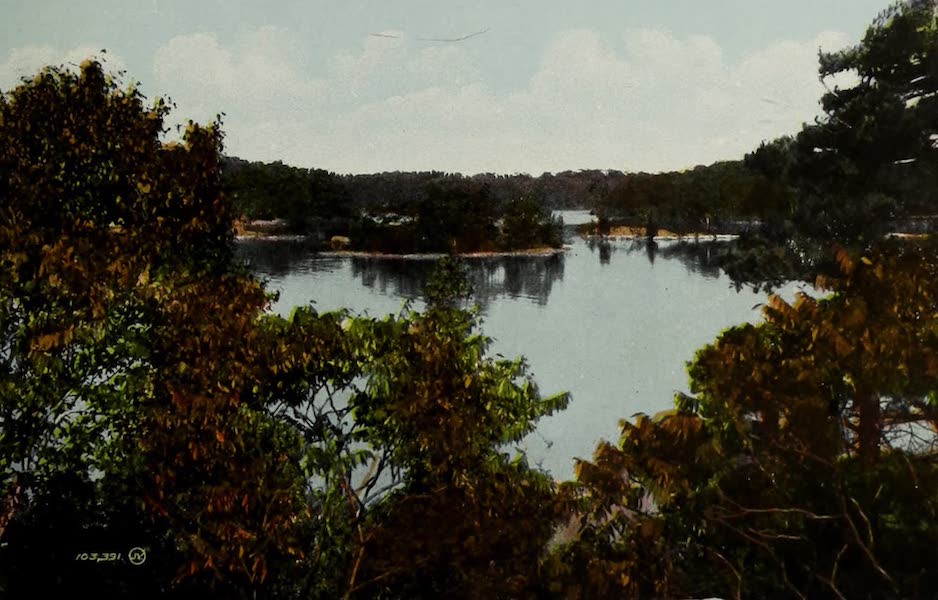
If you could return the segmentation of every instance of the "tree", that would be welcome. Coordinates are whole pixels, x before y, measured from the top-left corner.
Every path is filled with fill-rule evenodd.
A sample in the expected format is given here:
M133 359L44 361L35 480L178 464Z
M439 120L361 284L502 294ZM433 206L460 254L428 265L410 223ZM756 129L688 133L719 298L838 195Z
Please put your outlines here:
M149 109L135 87L124 89L94 61L85 61L78 72L52 67L0 97L0 324L0 491L4 499L2 561L10 591L90 583L128 594L128 584L153 594L168 590L177 576L211 585L230 584L244 592L264 581L269 564L290 555L301 490L274 423L249 404L261 359L257 319L269 300L259 283L239 272L230 260L231 215L221 193L218 166L222 139L218 126L187 125L180 142L160 142L168 106L159 99ZM126 551L135 544L149 548L148 578L75 560L80 552Z
M333 220L341 221L350 219L353 213L348 200L340 188L338 177L333 173L319 169L304 169L288 166L279 161L271 163L250 162L235 158L227 157L222 160L223 187L238 215L250 219L283 219L291 230L304 233L317 226L329 228Z
M563 227L562 219L553 217L550 211L530 197L521 197L510 201L503 212L502 239L502 246L506 248L532 248L540 246L560 247L563 243L562 231Z
M598 585L621 586L625 592L676 596L889 598L932 596L938 587L928 550L938 539L934 518L938 509L938 413L934 403L938 365L938 292L934 249L896 245L875 256L856 258L840 252L841 277L817 282L836 292L823 301L801 296L793 306L775 298L766 306L764 323L731 328L714 343L700 351L690 367L693 396L680 396L673 411L624 423L620 446L600 445L593 462L578 465L584 534L564 550L572 563L607 572Z
M460 177L441 179L427 186L426 198L417 206L416 222L418 241L418 250L426 252L475 251L493 249L496 236L496 206L487 186Z
M379 321L342 312L322 314L301 306L287 319L265 313L271 296L231 258L232 221L219 170L222 137L217 123L204 127L190 123L179 142L161 142L168 106L158 99L149 110L136 88L123 89L92 60L76 72L52 67L0 97L0 504L0 589L9 594L86 588L112 595L160 596L170 593L229 597L390 595L455 590L465 596L493 590L514 595L535 589L537 559L555 522L551 479L503 453L532 429L538 418L566 406L567 396L541 397L523 362L488 358L488 340L478 334L476 316L459 303L467 288L461 271L448 262L429 290L429 309ZM130 547L143 546L150 556L142 568L126 562ZM119 564L88 562L80 557L97 552L120 554ZM426 523L422 536L410 536L415 522Z
M367 438L381 451L382 461L391 466L392 485L364 523L360 556L348 579L350 590L368 597L463 597L530 596L536 588L538 559L551 535L557 519L552 480L543 473L529 468L522 457L511 460L504 451L532 431L537 420L567 406L568 394L541 397L522 360L489 359L485 354L490 341L476 332L476 316L458 305L468 289L463 272L455 263L444 260L428 286L428 311L404 319L367 323L366 338L381 343L367 367L368 387L354 402L356 421L367 429Z
M879 236L895 217L935 212L938 156L935 139L938 134L938 35L935 0L908 0L894 4L874 20L860 43L844 50L820 54L819 76L828 90L820 100L824 115L806 127L792 140L784 138L763 146L746 159L751 164L770 168L776 176L798 189L799 206L794 216L805 233L813 236L871 240ZM846 88L828 86L828 80L856 79Z

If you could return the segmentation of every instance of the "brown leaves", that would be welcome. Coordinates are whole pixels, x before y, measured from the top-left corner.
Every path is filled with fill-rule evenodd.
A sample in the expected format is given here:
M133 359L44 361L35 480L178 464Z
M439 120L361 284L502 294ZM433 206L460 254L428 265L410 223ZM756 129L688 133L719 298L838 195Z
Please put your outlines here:
M791 592L814 585L783 571L788 564L806 570L849 568L840 558L844 546L862 552L863 568L888 562L881 549L898 525L894 518L934 500L919 479L932 468L913 470L910 491L892 494L881 478L906 480L911 467L887 467L893 460L934 461L936 411L930 405L938 390L935 375L938 370L938 256L906 247L855 259L842 250L837 256L843 277L822 282L836 293L822 300L801 296L791 305L774 296L766 305L764 323L733 328L698 353L690 368L694 397L680 397L676 409L624 423L619 447L601 443L592 461L576 465L582 513L589 516L590 545L573 546L589 556L591 568L604 569L607 586L621 571L633 582L653 580L656 593L676 583L679 597L737 593L745 597L756 564L772 573L767 584ZM917 531L921 520L910 518L908 531ZM888 528L875 520L890 513ZM662 565L660 571L649 571L649 565ZM703 580L711 587L693 587Z
M202 552L199 564L212 557L216 569L259 582L267 578L267 564L261 553L285 554L288 547L295 547L293 517L300 512L301 497L297 493L293 461L282 461L282 453L271 452L276 439L264 432L264 417L245 406L245 401L262 382L260 376L280 369L267 362L266 348L258 344L273 341L259 332L260 312L267 301L261 287L252 280L226 275L212 279L204 277L178 281L160 292L171 301L161 306L162 323L154 331L158 351L157 396L146 417L160 426L151 428L147 460L156 475L170 464L185 477L177 477L172 486L159 484L171 497L190 498L183 504L168 504L168 517L176 530L191 529L191 523L199 523L198 535L211 542ZM286 355L278 355L276 360L289 360ZM161 396L172 402L159 402Z
M45 352L57 349L67 345L71 342L74 336L75 330L75 326L70 326L64 330L51 333L43 334L33 339L31 346L32 351Z
M33 457L37 443L63 444L66 436L52 429L70 426L81 457L118 456L129 463L104 462L104 477L123 477L130 465L143 465L150 478L143 489L130 490L145 498L152 515L189 554L181 572L256 581L267 578L268 561L297 546L294 536L303 502L296 461L283 459L287 452L279 430L260 412L248 406L268 358L257 326L267 299L258 281L229 273L230 214L221 194L218 166L222 135L217 128L188 125L184 147L161 144L165 102L145 110L139 91L119 89L115 78L106 78L97 62L83 62L80 73L52 68L0 98L0 160L4 205L0 210L0 307L16 307L14 330L18 338L10 341L25 374L19 383L23 391L40 390L24 401L46 421L33 437L23 436L18 454Z

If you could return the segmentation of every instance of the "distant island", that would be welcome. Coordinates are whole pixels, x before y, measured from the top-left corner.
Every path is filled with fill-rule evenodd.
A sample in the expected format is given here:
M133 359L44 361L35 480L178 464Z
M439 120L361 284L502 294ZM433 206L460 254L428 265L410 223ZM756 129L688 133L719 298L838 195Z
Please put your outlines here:
M318 169L302 169L278 163L247 162L233 157L223 161L223 184L240 219L241 233L259 235L306 235L327 251L351 251L384 254L447 254L492 253L561 249L563 221L553 216L554 208L589 208L598 195L597 184L604 185L611 176L602 171L548 175L536 179L525 175L501 176L489 174L470 176L438 172L341 175Z
M833 168L816 156L813 136L818 126L809 126L796 137L787 136L762 145L742 159L664 173L629 173L611 170L586 170L532 175L458 174L439 172L391 172L363 175L342 175L320 169L310 169L224 157L222 167L224 188L238 216L237 233L248 236L304 236L325 251L394 255L500 253L561 248L563 223L553 216L555 210L590 210L597 219L576 229L584 238L679 238L701 236L743 235L782 243L790 239L839 240L870 239L892 232L921 233L932 230L935 192L923 170L915 165L886 163L863 189L864 202L840 202L841 190L819 190L815 184L819 168Z

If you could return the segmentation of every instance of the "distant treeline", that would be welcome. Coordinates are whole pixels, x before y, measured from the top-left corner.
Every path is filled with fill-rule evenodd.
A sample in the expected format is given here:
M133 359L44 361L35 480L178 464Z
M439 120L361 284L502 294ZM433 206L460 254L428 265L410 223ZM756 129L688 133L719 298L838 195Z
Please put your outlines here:
M499 250L561 245L561 222L550 217L553 210L593 208L627 176L621 172L594 170L540 175L499 175L488 173L470 176L441 172L393 172L363 175L342 175L324 170L292 167L279 162L269 163L253 162L230 157L223 160L223 174L225 189L239 214L249 220L283 219L290 231L320 234L325 240L335 236L349 237L354 248L397 252L412 251L450 251Z
M629 176L602 200L599 213L604 216L675 228L698 227L712 219L750 219L759 223L758 233L774 243L793 240L827 246L832 241L862 248L891 231L930 230L933 215L938 214L938 75L936 3L932 0L913 0L895 4L880 14L857 46L819 56L818 74L828 90L819 100L823 114L794 135L764 142L741 161L716 164L686 172ZM838 87L838 76L856 79L850 87Z
M549 214L556 209L590 208L600 217L592 233L603 233L616 224L645 227L650 233L664 227L680 233L750 231L770 242L870 243L891 231L916 230L938 211L938 64L933 53L935 26L926 3L899 4L882 14L858 47L821 56L818 73L823 80L855 72L859 81L850 88L832 88L819 99L823 115L794 135L767 141L740 160L720 162L683 171L655 174L597 170L569 171L538 176L481 174L470 176L440 172L396 172L367 175L339 175L328 171L226 159L223 165L225 187L237 211L248 219L283 218L293 230L350 238L353 247L397 251L508 249L559 244L560 235Z
M597 170L569 171L541 176L480 174L470 176L441 172L392 172L363 175L342 175L324 170L292 167L279 162L263 163L228 157L223 163L225 188L239 214L247 220L282 219L290 231L319 234L324 240L336 236L349 237L354 248L379 251L462 251L510 249L560 245L560 225L549 217L557 209L591 209L599 215L601 228L616 223L673 229L679 232L702 231L726 231L784 221L790 217L794 193L790 187L743 161L720 162L686 171L655 174Z
M740 160L719 162L682 171L656 173L591 170L546 173L541 176L480 174L470 176L441 172L391 172L363 175L342 175L324 170L292 167L281 163L249 162L232 156L223 160L225 189L238 213L247 220L282 219L291 231L350 237L356 246L373 250L408 251L445 251L456 245L465 250L518 248L559 243L560 232L551 228L549 216L553 210L588 209L597 212L599 234L616 224L669 229L679 233L756 231L773 237L799 235L830 239L878 236L888 227L908 228L908 218L934 214L938 201L938 173L930 156L907 161L879 155L852 157L847 149L818 150L831 142L830 125L808 125L798 134L766 142ZM504 230L505 219L521 218Z
M743 161L727 161L683 171L654 174L636 173L623 176L598 200L595 206L599 218L598 229L605 234L609 225L624 224L647 227L651 232L663 227L680 233L714 231L726 232L785 219L792 201L792 191L780 183L772 180L749 166Z
M721 162L684 171L654 174L638 173L623 176L598 199L595 208L600 218L597 227L604 234L611 225L622 224L647 227L651 232L661 227L681 233L710 231L731 233L752 232L774 238L805 237L828 240L873 239L891 230L906 231L929 226L938 206L938 173L933 151L907 151L908 160L867 152L873 156L849 156L850 149L831 148L829 125L807 125L797 136L785 136L761 145L742 160Z

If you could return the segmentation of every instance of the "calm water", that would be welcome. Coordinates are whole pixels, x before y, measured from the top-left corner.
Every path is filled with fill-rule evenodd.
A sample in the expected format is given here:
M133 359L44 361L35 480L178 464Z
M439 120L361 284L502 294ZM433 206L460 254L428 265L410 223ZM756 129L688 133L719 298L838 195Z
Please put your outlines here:
M532 463L541 465L558 478L571 478L575 457L590 458L599 439L618 440L618 421L640 412L652 413L669 408L675 392L688 390L685 366L697 350L730 325L760 319L758 306L767 296L747 290L738 291L707 259L722 248L714 243L660 242L651 249L643 242L620 242L598 246L571 238L572 248L562 256L467 259L476 300L482 309L483 331L494 340L491 351L508 357L524 355L543 394L569 390L573 399L567 410L544 420L522 446ZM268 288L281 292L274 310L287 315L294 306L312 302L320 312L344 307L376 317L399 312L407 299L413 299L415 308L421 308L420 293L434 262L390 259L323 258L295 243L259 241L239 243L239 253L251 263L256 274L268 280ZM586 219L585 213L564 212L568 225ZM797 287L793 284L780 292L789 297Z

